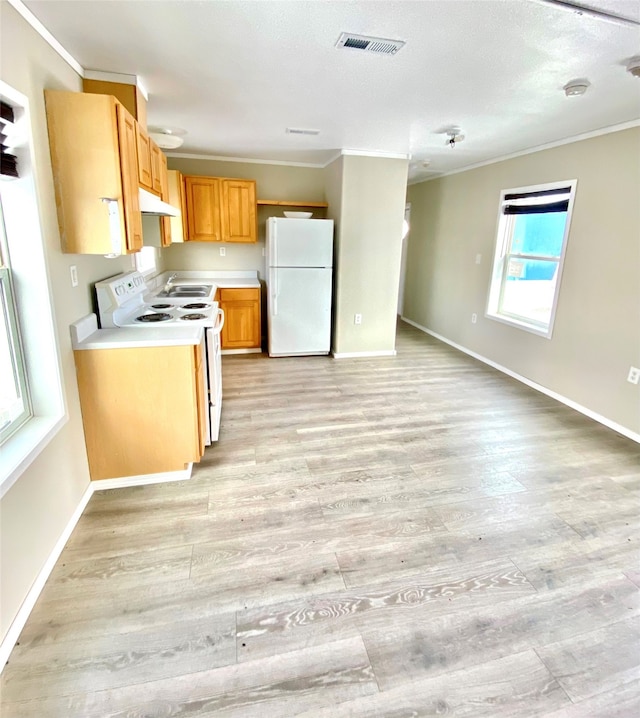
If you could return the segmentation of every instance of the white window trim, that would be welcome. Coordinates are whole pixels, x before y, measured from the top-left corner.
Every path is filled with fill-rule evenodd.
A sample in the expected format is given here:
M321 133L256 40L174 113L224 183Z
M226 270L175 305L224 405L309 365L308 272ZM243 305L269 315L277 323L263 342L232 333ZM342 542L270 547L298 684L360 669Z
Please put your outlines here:
M7 241L14 280L14 289L23 344L27 376L34 415L0 447L2 458L0 466L0 498L4 495L68 420L62 383L62 374L51 299L35 181L36 170L28 98L0 80L0 95L17 110L16 124L21 123L19 128L24 142L12 152L18 157L21 178L3 183L2 189Z
M552 338L560 291L566 251L570 229L577 184L577 179L521 187L504 189L500 196L493 263L485 313L486 318L550 339ZM564 188L570 188L570 193L561 254L558 261L557 279L548 327L536 326L535 322L499 313L500 298L503 291L504 279L501 275L505 271L502 260L507 229L506 225L512 221L510 216L503 214L502 210L505 194L532 192Z

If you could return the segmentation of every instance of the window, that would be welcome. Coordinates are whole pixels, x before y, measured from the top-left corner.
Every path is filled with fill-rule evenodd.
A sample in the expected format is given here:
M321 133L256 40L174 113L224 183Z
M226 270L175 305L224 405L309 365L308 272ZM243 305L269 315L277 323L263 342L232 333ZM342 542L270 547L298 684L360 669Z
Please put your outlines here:
M59 361L33 166L31 128L27 98L0 80L0 96L2 145L0 193L0 447L0 497L4 495L60 429L66 420Z
M554 184L505 190L501 195L497 238L487 312L489 317L550 338L552 334L576 184L574 180Z
M0 445L31 416L31 406L28 390L16 307L13 294L11 272L8 260L8 252L1 199L0 195Z
M157 252L155 247L149 246L145 246L139 251L135 253L135 266L136 270L145 275L155 273L157 266Z

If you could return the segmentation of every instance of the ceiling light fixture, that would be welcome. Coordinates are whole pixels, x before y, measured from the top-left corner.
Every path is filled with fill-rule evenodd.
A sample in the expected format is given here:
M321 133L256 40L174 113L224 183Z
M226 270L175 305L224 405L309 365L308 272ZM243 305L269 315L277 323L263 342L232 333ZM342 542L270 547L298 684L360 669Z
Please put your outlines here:
M633 56L627 64L627 71L633 76L640 79L640 56Z
M445 131L448 137L445 144L453 149L457 143L461 142L465 139L465 135L461 133L461 129L457 126L453 126Z
M187 134L185 130L179 128L159 127L149 128L148 134L161 149L176 149L182 145L184 141L183 135Z
M570 81L563 88L564 92L567 97L571 97L584 95L590 86L590 82L585 78L581 78Z

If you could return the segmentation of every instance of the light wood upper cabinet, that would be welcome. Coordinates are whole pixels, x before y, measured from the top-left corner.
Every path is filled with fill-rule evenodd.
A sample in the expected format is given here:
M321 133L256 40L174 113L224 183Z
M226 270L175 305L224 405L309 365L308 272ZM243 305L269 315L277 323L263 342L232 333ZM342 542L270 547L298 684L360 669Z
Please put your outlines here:
M187 220L187 241L221 241L220 194L220 179L209 177L187 176L185 180L185 193Z
M184 183L184 179L181 173L176 170L168 170L167 174L168 188L168 201L171 205L180 209L181 216L168 218L170 225L172 242L177 243L186 241L187 235L187 216Z
M255 181L248 180L222 179L222 228L223 242L238 242L255 243L257 239L256 186Z
M163 197L163 184L162 177L163 169L162 165L164 157L164 171L166 174L166 157L161 150L153 140L149 140L151 165L151 190ZM164 185L166 191L166 182L165 180Z
M45 97L50 148L58 218L63 252L85 254L109 254L115 252L128 253L137 251L142 245L142 230L138 196L137 159L135 128L137 122L113 96L46 90ZM119 211L114 233L109 212L110 203L104 200L113 200Z
M261 305L259 288L231 288L219 290L216 298L225 313L225 321L221 336L221 349L261 348Z
M127 252L139 251L143 246L142 223L139 200L136 143L136 133L137 123L127 110L120 104L116 104L120 145L120 158L122 179Z
M224 178L195 176L184 177L185 184L187 227L185 241L203 241L255 243L257 239L256 185L254 180L240 180Z
M141 187L160 196L164 201L168 191L168 186L166 174L167 170L167 162L166 157L156 143L151 139L140 125L136 123L137 164L138 170L138 180Z
M144 130L136 122L137 167L138 169L138 180L140 185L148 190L153 190L152 165L150 139Z

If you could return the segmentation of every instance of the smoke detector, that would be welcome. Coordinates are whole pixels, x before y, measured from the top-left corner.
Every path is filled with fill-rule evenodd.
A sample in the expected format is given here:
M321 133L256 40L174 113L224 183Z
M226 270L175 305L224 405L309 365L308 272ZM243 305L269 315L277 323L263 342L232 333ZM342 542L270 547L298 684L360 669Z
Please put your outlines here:
M627 71L636 78L640 78L640 56L635 56L631 58L627 64Z
M184 129L164 127L164 128L155 127L149 129L148 134L161 149L176 149L182 145L184 141L183 135L187 133Z
M336 43L336 48L344 48L368 52L377 54L394 55L405 45L405 41L366 36L343 32Z
M563 87L566 97L580 96L585 94L587 90L590 86L590 82L585 78L581 78L570 81Z

